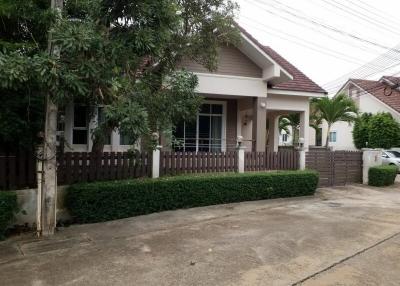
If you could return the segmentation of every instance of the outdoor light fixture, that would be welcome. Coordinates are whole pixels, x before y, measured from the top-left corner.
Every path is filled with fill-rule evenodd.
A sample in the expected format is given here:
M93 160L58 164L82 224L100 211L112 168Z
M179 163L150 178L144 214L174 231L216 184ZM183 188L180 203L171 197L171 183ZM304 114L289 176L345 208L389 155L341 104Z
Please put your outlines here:
M298 143L300 148L303 148L304 146L305 139L303 138L299 138L299 139Z
M243 136L239 136L241 135L237 136L237 144L239 148L242 144L243 140Z

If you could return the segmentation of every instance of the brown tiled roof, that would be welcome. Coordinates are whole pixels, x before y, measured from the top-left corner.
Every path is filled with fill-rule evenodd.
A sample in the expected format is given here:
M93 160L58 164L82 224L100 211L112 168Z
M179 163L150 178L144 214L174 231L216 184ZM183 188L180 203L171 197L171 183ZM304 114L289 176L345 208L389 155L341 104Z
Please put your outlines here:
M326 91L308 77L269 46L264 46L260 43L250 34L243 28L238 25L240 31L269 56L291 75L294 79L272 86L273 89L286 90L299 91L321 93L327 93Z
M359 79L350 79L349 81L357 85L362 89L375 97L395 110L400 113L400 91L397 89L390 89L389 85L380 81L376 81ZM400 78L391 77L392 78L391 81L395 83L400 82ZM389 77L384 77L389 79ZM386 87L386 92L384 91Z

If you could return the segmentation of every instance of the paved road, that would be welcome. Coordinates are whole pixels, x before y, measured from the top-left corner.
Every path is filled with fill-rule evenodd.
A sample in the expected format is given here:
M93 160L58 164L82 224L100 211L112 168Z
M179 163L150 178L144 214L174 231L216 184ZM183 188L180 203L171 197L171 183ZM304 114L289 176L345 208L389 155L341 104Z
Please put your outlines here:
M0 243L0 285L147 285L314 285L400 285L400 183L393 187L384 189L371 188L358 185L332 189L321 189L315 197L307 198L251 202L168 212L98 224L74 226L61 230L51 239L37 240L27 235Z

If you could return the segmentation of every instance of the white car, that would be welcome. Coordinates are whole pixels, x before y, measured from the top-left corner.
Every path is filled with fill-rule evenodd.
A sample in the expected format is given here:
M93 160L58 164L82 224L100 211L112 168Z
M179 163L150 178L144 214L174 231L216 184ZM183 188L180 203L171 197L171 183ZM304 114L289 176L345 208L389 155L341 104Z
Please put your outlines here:
M385 165L394 165L398 167L398 171L400 172L400 152L392 150L384 150L382 156L382 163Z

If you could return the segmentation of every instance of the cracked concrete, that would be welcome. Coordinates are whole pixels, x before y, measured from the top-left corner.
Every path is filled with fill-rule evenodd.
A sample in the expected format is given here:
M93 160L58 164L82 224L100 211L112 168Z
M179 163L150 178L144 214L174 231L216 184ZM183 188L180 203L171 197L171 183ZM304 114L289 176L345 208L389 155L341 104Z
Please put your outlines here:
M252 202L165 212L104 223L72 226L61 230L52 238L38 239L28 235L13 238L0 243L0 280L2 285L199 285L295 285L377 285L398 285L400 280L400 234L400 183L392 187L381 189L356 185L337 188L320 189L315 197Z

